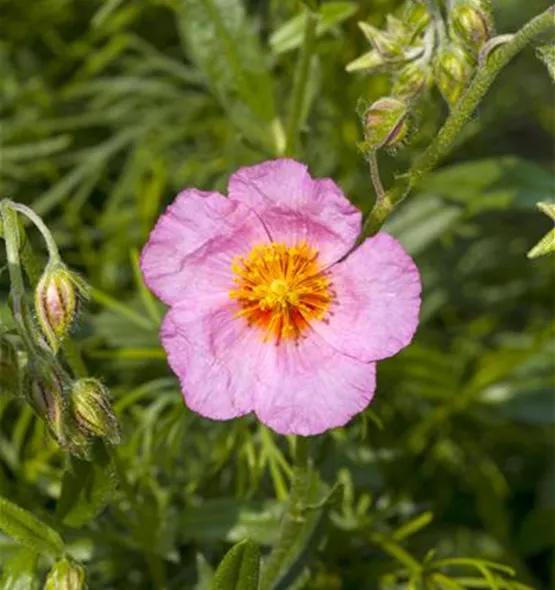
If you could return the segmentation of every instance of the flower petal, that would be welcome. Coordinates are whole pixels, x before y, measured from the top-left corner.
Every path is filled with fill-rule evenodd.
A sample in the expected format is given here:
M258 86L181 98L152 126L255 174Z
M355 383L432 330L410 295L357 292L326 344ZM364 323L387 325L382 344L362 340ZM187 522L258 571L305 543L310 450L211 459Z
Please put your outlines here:
M253 411L252 397L256 387L256 367L264 345L258 332L249 328L243 320L233 317L236 310L226 297L212 297L195 304L188 301L173 306L166 316L161 329L161 338L163 346L167 352L169 364L180 380L183 395L188 406L194 411L206 417L218 420L227 420Z
M371 400L375 389L376 363L364 363L339 353L313 333L298 343L282 342L279 346L267 347L258 362L259 379L255 397L255 412L259 420L280 434L316 435L332 428L344 426L355 415L365 409Z
M312 323L312 329L339 351L362 361L376 361L394 355L410 343L417 328L420 306L421 283L418 268L396 239L385 233L380 233L366 241L345 260L331 268L332 288L336 296L328 320Z
M303 239L320 251L320 261L326 266L340 259L353 246L360 231L361 217L360 211L350 203L336 184L330 179L313 180L309 174L305 165L290 159L278 159L238 170L229 180L229 198L244 203L253 209L260 217L275 242L284 242L290 247Z
M190 189L180 193L157 222L141 255L141 269L147 285L161 300L170 305L175 304L189 294L196 293L200 297L225 292L232 287L232 274L231 267L233 256L245 256L256 243L268 241L269 237L258 217L247 207L239 202L230 200L215 192L206 192Z

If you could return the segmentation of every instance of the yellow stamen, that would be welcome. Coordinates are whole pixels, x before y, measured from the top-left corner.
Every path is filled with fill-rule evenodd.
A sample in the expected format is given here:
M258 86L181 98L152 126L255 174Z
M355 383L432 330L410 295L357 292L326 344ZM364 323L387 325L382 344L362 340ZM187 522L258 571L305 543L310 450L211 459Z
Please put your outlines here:
M312 320L325 318L333 297L330 280L317 261L318 252L303 242L288 248L284 243L272 243L255 245L247 257L235 257L231 268L235 275L233 281L236 287L229 291L229 297L238 302L241 308L236 315L246 319L249 324L262 330L265 340L273 340L277 343L284 339L298 339L308 328Z

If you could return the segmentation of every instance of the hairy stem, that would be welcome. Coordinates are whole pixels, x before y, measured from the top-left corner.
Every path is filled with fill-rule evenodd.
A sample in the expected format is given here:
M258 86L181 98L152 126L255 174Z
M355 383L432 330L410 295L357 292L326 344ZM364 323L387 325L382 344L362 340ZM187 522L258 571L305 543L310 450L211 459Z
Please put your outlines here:
M385 192L380 176L378 160L377 155L377 151L373 150L370 154L369 159L370 171L371 179L376 195L378 203L385 197Z
M291 102L290 115L287 127L286 140L286 155L295 155L297 149L300 129L302 121L303 111L306 98L306 94L308 78L316 33L316 27L318 19L318 15L308 9L305 14L305 19L304 38L298 61L294 79L294 83Z
M551 7L527 23L507 43L491 52L456 106L449 116L438 134L424 152L416 161L407 174L403 175L382 200L378 200L365 222L361 240L377 232L394 209L411 191L427 173L431 171L452 149L460 132L471 117L501 70L523 49L537 36L547 31L555 25L555 7Z
M263 574L260 590L271 590L279 579L281 571L290 550L303 528L304 522L304 517L303 513L306 506L310 485L310 438L297 436L291 488L287 510L283 518L278 542L268 557Z

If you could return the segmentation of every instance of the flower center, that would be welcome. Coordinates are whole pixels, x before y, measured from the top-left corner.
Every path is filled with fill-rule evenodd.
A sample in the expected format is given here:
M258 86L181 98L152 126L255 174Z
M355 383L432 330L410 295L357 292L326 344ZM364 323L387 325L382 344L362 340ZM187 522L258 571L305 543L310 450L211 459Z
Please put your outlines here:
M277 343L284 339L298 339L306 330L314 319L323 320L326 314L333 296L330 286L330 281L317 262L318 252L303 242L293 247L288 247L283 243L272 243L255 245L247 257L235 257L232 267L236 287L229 292L229 297L238 302L241 308L237 314L245 318L250 325L261 329L264 333L264 340L273 340Z

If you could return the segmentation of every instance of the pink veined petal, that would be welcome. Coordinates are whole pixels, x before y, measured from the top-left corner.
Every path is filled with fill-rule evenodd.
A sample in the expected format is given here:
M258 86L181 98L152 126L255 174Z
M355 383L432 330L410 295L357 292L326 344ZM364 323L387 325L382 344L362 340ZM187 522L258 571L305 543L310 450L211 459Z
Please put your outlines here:
M330 269L332 286L335 296L330 315L326 320L312 323L312 328L333 347L345 354L363 361L375 361L392 356L410 343L417 329L420 307L421 284L418 268L396 239L384 232L368 239L345 260Z
M311 334L296 344L292 342L284 342L280 345L267 348L259 359L259 379L254 402L256 414L260 421L280 434L316 435L333 428L344 426L352 417L366 408L373 396L376 383L376 363L364 363L339 353L315 334Z
M258 332L249 328L242 319L233 317L237 308L225 297L213 297L197 302L190 301L174 305L166 316L161 329L161 338L163 346L167 352L170 366L179 378L184 398L189 408L205 417L224 421L253 411L253 396L257 386L257 364L265 346Z
M361 219L361 212L350 203L336 184L330 179L312 179L305 165L290 159L277 159L253 166L239 169L229 180L229 198L235 201L239 201L251 207L260 217L271 236L273 241L285 242L289 247L304 239L319 251L319 259L324 266L334 263L347 253L354 244L360 231Z
M185 297L196 293L200 298L227 291L233 286L231 268L233 256L245 256L255 244L269 241L268 234L256 214L243 204L228 199L216 192L206 192L190 189L180 193L157 222L141 254L141 269L147 285L161 300L170 305L177 303Z

